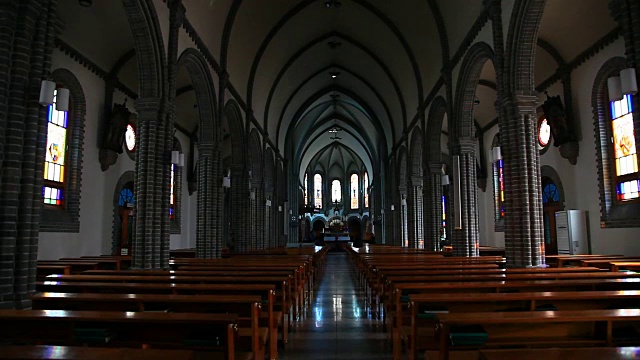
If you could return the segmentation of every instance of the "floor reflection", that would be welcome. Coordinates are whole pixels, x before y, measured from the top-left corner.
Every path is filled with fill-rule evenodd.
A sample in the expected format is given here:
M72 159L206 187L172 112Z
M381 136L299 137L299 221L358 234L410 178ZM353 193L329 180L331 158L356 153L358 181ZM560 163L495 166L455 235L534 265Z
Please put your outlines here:
M380 322L372 317L365 307L365 300L364 295L357 286L355 273L348 262L346 254L328 254L325 274L316 287L315 297L307 311L303 315L302 320L294 325L287 344L280 359L287 360L299 360L368 359L372 360L391 359L391 346L387 341Z

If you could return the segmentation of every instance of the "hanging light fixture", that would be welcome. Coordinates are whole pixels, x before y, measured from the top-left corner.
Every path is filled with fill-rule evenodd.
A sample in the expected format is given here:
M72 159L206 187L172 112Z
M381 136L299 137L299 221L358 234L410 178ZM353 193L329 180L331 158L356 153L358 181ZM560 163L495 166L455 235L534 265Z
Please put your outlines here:
M450 180L448 175L446 173L446 166L444 163L442 166L441 173L442 171L441 178L441 182L442 186L446 186L450 184Z
M63 88L58 88L56 92L56 109L59 111L69 111L69 103L70 93L69 89Z
M618 101L622 99L621 80L620 76L614 76L609 78L608 77L607 83L609 99L611 101Z
M635 95L638 91L636 72L635 68L631 67L632 68L623 69L620 73L620 85L621 93L626 95L627 94Z
M492 148L492 154L493 162L495 162L501 160L502 160L501 148L498 146L496 146Z
M39 100L39 104L43 106L48 106L53 104L54 97L55 95L56 83L52 81L46 80L42 80L40 93Z

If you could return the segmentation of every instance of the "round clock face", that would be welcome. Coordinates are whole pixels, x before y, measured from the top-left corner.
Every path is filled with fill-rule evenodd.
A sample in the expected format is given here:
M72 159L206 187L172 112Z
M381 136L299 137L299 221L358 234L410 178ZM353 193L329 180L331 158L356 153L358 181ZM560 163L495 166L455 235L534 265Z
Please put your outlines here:
M538 139L539 143L542 147L546 147L549 143L551 135L551 129L548 123L547 119L542 119L539 124L538 133Z
M127 127L125 135L125 143L127 148L130 152L135 150L136 142L136 133L134 127L130 124L128 124Z

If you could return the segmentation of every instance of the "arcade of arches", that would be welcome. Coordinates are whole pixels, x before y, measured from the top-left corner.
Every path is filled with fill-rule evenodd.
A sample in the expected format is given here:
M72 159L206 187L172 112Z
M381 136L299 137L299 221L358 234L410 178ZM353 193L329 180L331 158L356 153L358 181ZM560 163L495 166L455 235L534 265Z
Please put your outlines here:
M508 267L541 266L557 249L553 213L565 209L587 210L592 253L640 255L637 228L640 224L638 156L636 150L640 135L640 96L630 93L611 99L607 80L630 68L640 70L640 8L634 0L296 0L129 0L107 1L49 0L7 0L0 3L0 307L18 307L35 288L35 260L105 254L131 255L134 268L167 269L170 249L195 248L198 258L219 258L224 252L238 253L306 242L310 232L343 232L353 240L433 250L451 245L456 256L479 256L479 245L504 247ZM38 103L43 79L55 83L56 97L51 105ZM69 90L69 106L65 109L65 89Z

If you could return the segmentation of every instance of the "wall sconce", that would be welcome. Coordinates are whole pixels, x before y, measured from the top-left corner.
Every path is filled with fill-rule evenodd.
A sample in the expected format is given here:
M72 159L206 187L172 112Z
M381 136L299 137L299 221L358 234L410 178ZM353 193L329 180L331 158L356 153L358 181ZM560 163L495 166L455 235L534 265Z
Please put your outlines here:
M231 184L230 171L230 169L227 169L227 175L222 178L222 186L225 188L230 188Z
M495 162L501 160L502 160L501 148L498 146L492 148L492 156L493 162Z
M265 204L267 207L271 207L271 200L267 199L265 203Z
M611 101L617 101L622 99L624 95L628 94L635 95L638 91L637 79L636 72L635 68L632 67L621 70L619 76L613 76L607 79L607 83L609 99Z
M401 201L402 206L407 206L407 202L406 198L403 198Z
M448 175L446 173L446 166L444 163L442 166L441 173L442 171L441 178L441 184L442 186L446 186L450 184L450 180Z
M69 89L63 88L56 89L56 83L52 81L46 80L42 80L40 93L39 100L39 104L43 106L48 106L53 104L55 97L56 103L56 110L63 111L69 111L69 101L70 93Z
M283 211L282 206L278 206L278 211L281 212Z
M252 200L256 200L256 193L255 188L251 188L250 191L250 199Z
M395 206L393 205L391 205L390 208L391 211L394 211L395 210Z
M184 154L174 150L171 154L171 160L172 164L177 165L175 166L183 167L185 158Z

